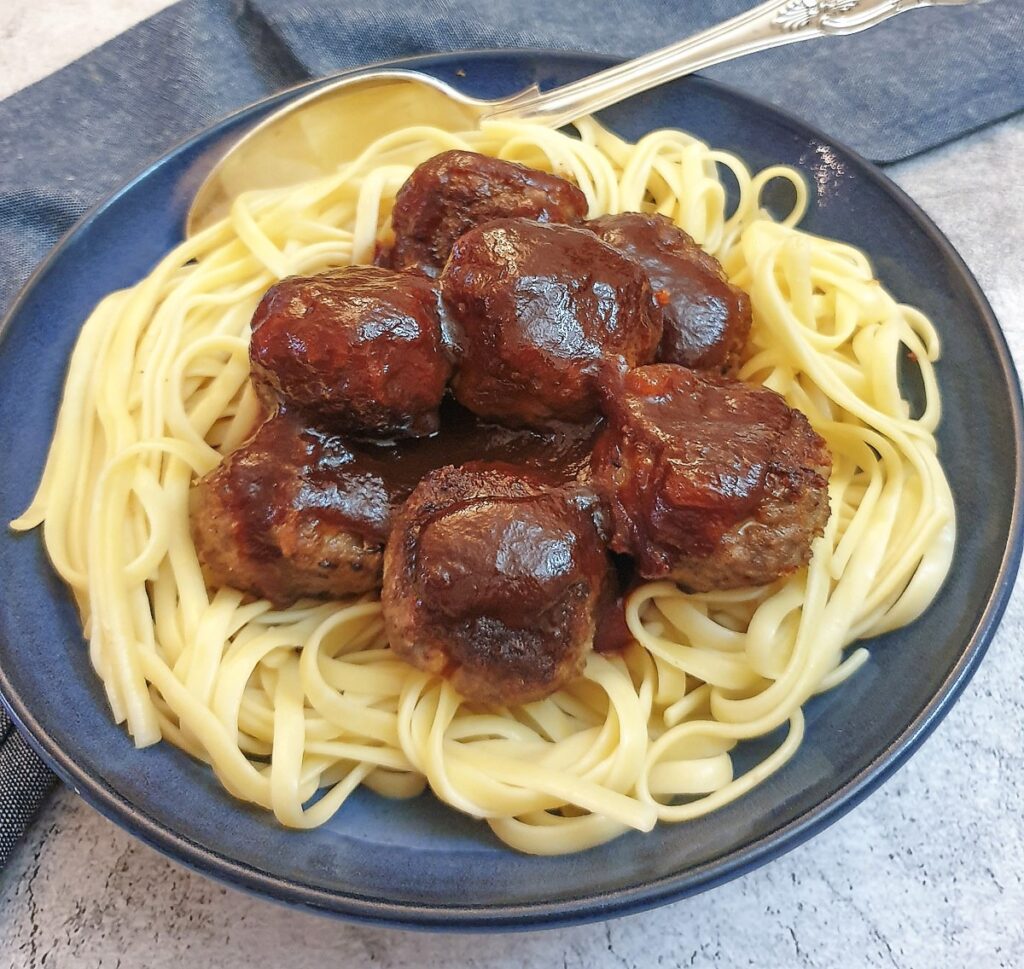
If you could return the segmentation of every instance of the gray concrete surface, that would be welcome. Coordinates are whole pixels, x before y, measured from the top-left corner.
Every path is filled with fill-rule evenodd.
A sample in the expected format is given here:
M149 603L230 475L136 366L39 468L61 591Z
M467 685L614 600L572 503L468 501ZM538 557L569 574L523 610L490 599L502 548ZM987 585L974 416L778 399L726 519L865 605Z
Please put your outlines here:
M455 967L626 969L653 967L757 967L939 969L1024 967L1024 771L1021 766L1024 605L1020 584L989 654L961 701L909 765L870 799L816 839L766 867L695 899L626 919L572 929L512 936L428 936L342 924L291 912L239 893L176 866L103 819L65 789L56 794L0 880L0 965L17 969L91 967L134 969L353 966L428 969ZM1018 362L1024 359L1024 288L1020 268L1024 244L1024 192L1020 181L1024 120L1020 117L890 170L894 178L930 213L971 265L1009 335ZM167 0L4 0L0 14L0 95L31 81L163 5ZM46 38L45 70L25 52L28 42ZM86 39L76 24L88 23Z

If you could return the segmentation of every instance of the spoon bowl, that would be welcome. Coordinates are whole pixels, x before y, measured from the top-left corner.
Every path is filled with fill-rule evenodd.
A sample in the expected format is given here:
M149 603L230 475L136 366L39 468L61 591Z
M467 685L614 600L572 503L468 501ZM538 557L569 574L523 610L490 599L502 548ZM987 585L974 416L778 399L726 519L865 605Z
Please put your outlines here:
M201 185L189 211L185 233L191 236L227 215L232 200L244 191L285 186L329 174L383 136L408 125L408 119L416 118L419 124L453 132L475 129L486 114L537 95L536 87L500 101L483 101L466 95L430 75L404 70L386 70L343 77L298 99L256 125L234 144Z

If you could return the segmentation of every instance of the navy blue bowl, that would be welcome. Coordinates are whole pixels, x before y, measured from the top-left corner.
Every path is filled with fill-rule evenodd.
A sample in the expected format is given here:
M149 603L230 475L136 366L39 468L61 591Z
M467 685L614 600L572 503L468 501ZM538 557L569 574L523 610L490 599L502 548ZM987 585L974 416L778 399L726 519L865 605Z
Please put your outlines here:
M629 836L582 854L556 858L527 858L497 844L486 827L440 805L429 795L397 803L360 790L330 823L314 831L293 832L225 794L208 769L166 744L140 751L112 721L87 655L70 597L48 565L38 534L15 536L0 528L0 686L13 716L61 777L100 811L174 859L243 889L312 910L405 927L498 928L553 926L623 914L687 896L741 874L805 840L858 802L901 765L948 710L980 661L1008 598L1020 556L1021 404L1018 383L1003 336L979 288L957 254L923 213L872 165L797 120L715 83L689 77L604 112L604 122L631 139L660 126L680 127L741 156L753 168L784 162L806 173L814 195L805 228L860 246L870 254L880 278L896 297L928 312L943 336L946 357L939 371L946 411L938 438L962 523L952 573L938 600L916 624L871 642L871 662L841 688L809 703L806 741L793 761L745 798L697 821ZM169 153L82 221L58 246L31 280L5 323L0 351L0 519L10 520L28 504L42 468L70 350L88 312L106 292L135 283L181 236L184 215L194 191L223 146L272 109L308 86L243 109ZM541 52L488 52L426 57L402 62L479 96L496 97L535 83L550 88L609 65L607 57ZM778 736L741 747L739 770L774 747Z

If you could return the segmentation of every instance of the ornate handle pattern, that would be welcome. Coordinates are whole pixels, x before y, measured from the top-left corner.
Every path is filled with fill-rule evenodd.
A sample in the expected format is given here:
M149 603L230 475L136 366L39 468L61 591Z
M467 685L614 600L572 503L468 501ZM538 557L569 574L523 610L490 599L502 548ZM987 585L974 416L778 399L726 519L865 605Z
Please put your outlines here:
M786 0L773 18L773 24L781 30L794 31L809 27L817 29L821 35L843 35L866 29L906 10L928 6L966 5L987 0Z
M484 117L536 121L556 128L660 84L738 56L817 37L849 34L864 30L905 11L935 5L963 5L986 0L769 0L753 9L687 39L557 89L542 93L535 89L486 113Z
M772 22L781 30L798 30L812 25L824 30L833 15L845 13L856 9L860 4L860 0L787 0L776 14Z

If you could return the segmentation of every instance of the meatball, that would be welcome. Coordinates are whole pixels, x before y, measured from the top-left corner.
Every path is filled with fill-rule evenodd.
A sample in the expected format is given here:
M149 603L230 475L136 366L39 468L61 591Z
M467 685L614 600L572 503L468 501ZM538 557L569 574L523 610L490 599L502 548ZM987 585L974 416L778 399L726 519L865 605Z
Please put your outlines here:
M725 373L734 372L751 327L750 301L745 293L728 282L719 262L705 251L685 232L661 215L623 214L600 217L587 223L588 228L604 241L639 262L648 274L655 302L663 318L664 330L658 354L658 361Z
M418 668L444 676L468 700L501 705L524 703L547 696L579 674L594 640L596 607L607 598L612 575L596 520L596 497L580 488L553 487L546 479L509 466L486 468L443 468L425 477L398 514L385 553L382 601L386 628L393 652Z
M466 151L452 150L432 157L414 170L398 193L392 215L394 242L391 248L379 251L378 262L396 269L414 268L435 277L444 265L455 241L469 229L497 218L520 217L555 223L572 223L585 218L588 206L585 196L576 186L557 176L510 162Z
M511 425L542 426L554 420L579 422L595 413L599 400L598 385L604 373L652 362L663 326L652 310L650 287L642 267L585 230L518 219L502 219L465 233L457 242L441 278L441 291L450 319L450 337L456 353L456 372L452 386L457 400L474 413Z
M811 539L822 533L829 515L827 484L832 462L824 441L812 430L806 418L771 390L662 363L627 373L616 393L608 392L605 404L609 422L597 440L592 457L593 485L610 506L614 532L610 547L634 556L640 573L647 578L672 577L696 592L759 585L793 571L809 560Z
M374 589L380 585L384 542L389 532L393 499L382 476L338 437L305 427L284 412L262 424L253 437L197 483L192 492L192 534L207 581L213 587L229 586L271 601L276 607L285 607L301 597L333 598Z
M334 270L313 276L287 278L268 290L253 317L250 350L252 379L262 399L272 406L277 402L312 415L332 428L354 434L377 436L415 436L433 433L438 428L438 410L452 368L442 345L435 284L416 273L398 273L377 267L359 266Z

